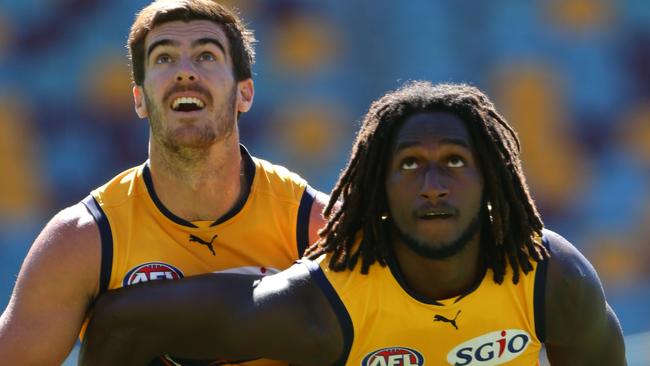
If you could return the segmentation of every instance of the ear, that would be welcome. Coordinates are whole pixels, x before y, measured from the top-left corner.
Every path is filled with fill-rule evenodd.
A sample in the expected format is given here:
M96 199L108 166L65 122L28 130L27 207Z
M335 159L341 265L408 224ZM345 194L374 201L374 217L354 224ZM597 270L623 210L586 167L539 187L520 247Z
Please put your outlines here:
M138 116L143 119L148 117L148 111L146 103L146 100L144 96L144 91L143 87L137 85L133 87L133 94L134 100L135 110Z
M249 111L252 105L254 97L254 85L253 80L250 78L238 82L237 89L237 111L241 113Z

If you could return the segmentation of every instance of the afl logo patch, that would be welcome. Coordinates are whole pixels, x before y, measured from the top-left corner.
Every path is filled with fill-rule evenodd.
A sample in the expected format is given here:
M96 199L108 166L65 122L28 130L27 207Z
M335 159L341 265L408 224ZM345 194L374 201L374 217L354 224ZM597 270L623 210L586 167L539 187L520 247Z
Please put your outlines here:
M422 366L424 363L424 357L417 351L409 348L401 347L391 347L387 348L383 348L372 352L366 355L362 361L360 366Z
M123 281L123 286L126 286L156 280L169 280L180 279L184 277L183 273L172 265L160 262L150 262L139 265L128 272Z

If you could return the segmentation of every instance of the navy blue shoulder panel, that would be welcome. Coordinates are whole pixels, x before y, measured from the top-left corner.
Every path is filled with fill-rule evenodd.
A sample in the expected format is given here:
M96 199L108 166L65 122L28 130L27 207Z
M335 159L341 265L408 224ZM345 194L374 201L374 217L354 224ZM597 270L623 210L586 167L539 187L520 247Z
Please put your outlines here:
M535 276L534 293L533 297L534 305L535 329L536 334L541 343L546 342L546 312L545 308L546 302L546 289L548 265L549 259L546 259L538 263L536 270ZM550 253L548 238L544 235L542 238L542 243Z
M306 259L297 261L308 268L311 277L318 285L329 302L337 317L343 334L343 351L339 359L333 364L339 366L344 366L349 356L354 337L354 330L351 318L345 306L317 263Z
M307 185L303 193L300 203L298 212L296 232L297 244L298 258L302 257L309 244L309 226L311 209L317 193L315 189Z
M82 201L94 219L98 226L100 232L101 244L101 257L99 294L106 292L108 288L110 279L113 259L113 239L109 221L103 210L92 195L87 195Z

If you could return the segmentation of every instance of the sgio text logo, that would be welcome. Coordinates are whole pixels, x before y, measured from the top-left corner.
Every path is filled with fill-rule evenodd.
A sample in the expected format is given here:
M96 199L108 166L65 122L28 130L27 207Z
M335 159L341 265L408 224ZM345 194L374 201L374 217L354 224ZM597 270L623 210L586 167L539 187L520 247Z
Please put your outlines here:
M452 349L447 355L447 360L450 365L458 366L475 365L488 366L499 365L514 359L521 355L530 344L531 338L527 332L519 329L508 329L506 330L496 331L479 336L463 343Z

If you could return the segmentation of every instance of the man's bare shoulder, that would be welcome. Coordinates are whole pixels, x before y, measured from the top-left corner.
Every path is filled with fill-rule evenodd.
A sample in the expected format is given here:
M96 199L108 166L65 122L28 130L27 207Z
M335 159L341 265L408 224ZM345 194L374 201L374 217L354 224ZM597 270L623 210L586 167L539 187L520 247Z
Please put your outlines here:
M615 314L607 302L601 282L595 269L576 247L563 237L546 229L543 235L547 241L551 256L548 263L548 271L546 289L546 325L547 331L546 344L549 357L553 364L587 364L592 360L610 360L602 364L621 364L624 360L624 349L621 329Z
M576 298L586 294L585 291L592 292L602 292L602 287L600 281L594 268L591 264L575 246L559 234L549 230L544 230L544 237L547 242L550 253L551 254L548 265L547 290L551 292L549 295L562 295L560 296L548 296L549 301L562 308L566 311L572 310Z
M326 225L327 221L323 215L324 211L327 206L330 199L328 195L324 193L319 191L315 191L314 200L310 212L309 237L309 245L314 244L319 238L318 232Z
M40 268L44 266L49 267L53 265L64 271L74 269L80 277L89 279L85 282L94 286L98 283L99 272L101 257L101 241L98 226L93 217L83 203L79 203L60 211L50 220L36 239L25 261L24 270ZM91 292L96 293L98 288L93 288Z
M20 270L12 296L8 306L0 319L0 354L7 364L60 364L65 358L74 344L89 307L97 294L100 262L100 240L99 231L91 215L82 204L77 204L56 214L45 227L34 242Z
M551 256L548 265L548 285L547 289L558 295L565 295L561 298L550 298L560 301L567 296L572 297L583 295L583 291L602 292L602 287L595 269L583 254L571 243L559 234L549 230L544 230L544 237L547 242ZM567 302L565 307L570 308L571 302ZM581 291L576 294L575 291Z
M55 245L64 249L90 250L91 251L99 249L99 241L100 239L98 226L95 220L84 204L80 202L72 206L66 208L57 213L44 228L39 237L51 245Z

